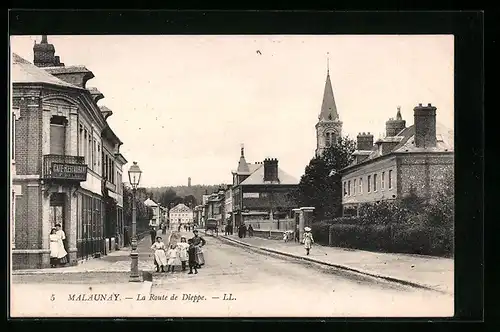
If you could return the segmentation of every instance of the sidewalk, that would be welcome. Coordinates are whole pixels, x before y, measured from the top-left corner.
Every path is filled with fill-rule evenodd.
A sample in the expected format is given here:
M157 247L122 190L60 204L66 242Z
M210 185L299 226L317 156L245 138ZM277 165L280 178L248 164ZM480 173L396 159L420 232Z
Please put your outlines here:
M219 233L219 237L245 245L258 248L262 250L302 259L322 264L330 265L338 268L415 286L427 288L450 294L454 294L454 259L427 256L404 254L381 253L317 245L313 245L309 256L306 256L303 245L295 242L285 242L277 240L270 240L256 237L239 239L237 235L223 235Z
M13 270L11 275L44 274L49 274L95 272L129 272L131 266L130 247L125 247L120 250L112 252L107 255L100 258L94 258L87 261L81 261L78 265L74 266L40 269L33 269ZM153 254L150 248L151 244L149 234L139 241L137 249L139 253L139 271L153 271Z

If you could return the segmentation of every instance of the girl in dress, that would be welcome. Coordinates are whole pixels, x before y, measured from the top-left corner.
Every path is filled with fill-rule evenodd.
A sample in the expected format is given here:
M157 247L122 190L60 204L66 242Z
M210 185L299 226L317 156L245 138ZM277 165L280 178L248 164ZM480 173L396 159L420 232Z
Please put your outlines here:
M165 245L162 241L162 238L158 236L157 238L156 236L156 241L151 247L151 248L154 252L154 261L156 269L156 272L160 272L160 268L161 268L161 272L165 272L164 267L167 263L167 258L165 252Z
M182 236L180 241L177 245L177 248L179 252L179 257L181 262L182 270L183 271L187 270L186 269L186 264L188 260L188 251L189 245L186 241L186 237Z
M58 265L61 254L63 258L65 255L66 257L66 255L65 251L60 253L60 246L59 239L60 241L60 237L56 232L58 231L54 228L52 228L49 236L50 240L50 261L51 267L55 267Z
M311 228L307 227L305 227L304 230L305 232L303 236L303 241L304 247L306 250L306 255L308 255L310 254L310 250L314 241L311 231Z
M172 244L166 254L167 256L167 272L171 272L170 271L173 273L176 264L179 259L178 258L178 252L175 244Z

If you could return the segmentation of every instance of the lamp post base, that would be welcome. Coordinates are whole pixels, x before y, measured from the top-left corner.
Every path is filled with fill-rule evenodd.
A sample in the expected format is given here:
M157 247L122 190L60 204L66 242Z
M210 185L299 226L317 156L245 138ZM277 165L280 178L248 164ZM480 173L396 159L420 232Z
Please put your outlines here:
M139 274L138 263L138 256L139 256L137 252L133 250L130 255L131 259L131 270L130 275L129 282L141 282L141 279Z

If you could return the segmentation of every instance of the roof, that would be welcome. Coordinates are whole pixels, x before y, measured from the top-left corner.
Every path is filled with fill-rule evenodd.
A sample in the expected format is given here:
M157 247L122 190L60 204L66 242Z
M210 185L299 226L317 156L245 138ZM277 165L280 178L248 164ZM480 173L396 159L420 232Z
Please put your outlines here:
M191 208L190 208L184 204L182 203L180 203L178 204L170 210L171 212L175 211L174 212L178 210L191 210Z
M333 90L330 78L329 72L328 71L325 84L323 100L322 104L321 111L319 118L321 120L325 120L329 121L334 120L338 120L339 116L338 114L334 96L333 94Z
M39 68L26 60L15 53L12 54L11 79L13 83L37 83L48 84L65 87L80 89L82 88L64 81L52 75L48 72L43 69Z
M382 144L386 143L390 143L394 145L391 151L383 154L385 156L394 153L433 153L454 152L454 131L447 128L437 122L436 127L436 139L437 137L436 147L419 148L415 146L414 140L415 134L415 129L414 125L406 128L393 137L386 137L377 141ZM369 154L368 157L359 163L354 162L344 169L349 168L353 166L367 163L382 156L381 152L377 144L375 144ZM366 155L366 152L355 151L360 155Z
M240 185L255 185L272 184L273 182L264 181L264 169L263 164L254 164L257 168L250 176L240 183ZM295 185L299 183L299 181L278 167L278 172L279 184L286 185L286 184Z
M63 66L58 66L56 67L43 67L45 68L43 69L52 74L62 74L83 73L90 73L93 77L93 73L84 66L67 66L61 67Z
M151 207L157 207L158 205L157 203L152 200L153 199L148 198L145 202L144 200L144 205Z

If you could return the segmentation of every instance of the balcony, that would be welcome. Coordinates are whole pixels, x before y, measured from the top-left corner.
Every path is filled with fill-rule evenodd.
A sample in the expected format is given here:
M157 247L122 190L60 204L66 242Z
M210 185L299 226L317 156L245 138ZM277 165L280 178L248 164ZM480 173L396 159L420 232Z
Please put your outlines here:
M80 156L58 155L51 154L43 156L43 163L42 178L46 180L59 180L79 182L83 182L87 180L87 166L84 157Z

